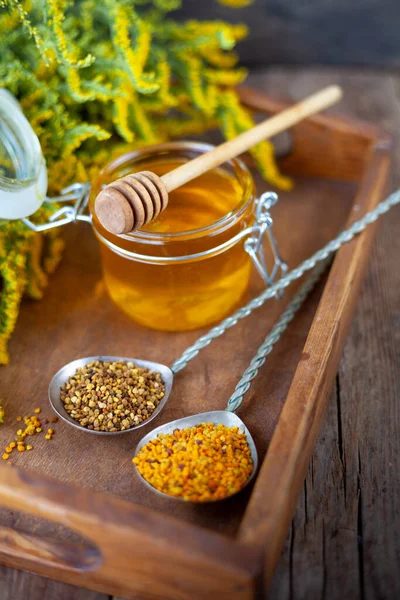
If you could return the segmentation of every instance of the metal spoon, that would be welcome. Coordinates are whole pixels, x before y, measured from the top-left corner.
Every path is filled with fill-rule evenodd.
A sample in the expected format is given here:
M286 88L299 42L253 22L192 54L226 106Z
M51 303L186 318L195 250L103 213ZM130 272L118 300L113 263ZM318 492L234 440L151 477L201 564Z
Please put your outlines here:
M176 429L182 429L205 423L221 424L229 428L237 427L245 433L248 445L250 450L253 463L253 468L251 473L245 484L241 489L249 484L255 475L258 467L258 456L256 447L253 439L248 429L244 423L235 413L228 410L218 410L198 414L182 418L169 422L154 429L142 438L135 450L135 456L149 442L154 439L160 434L171 434ZM160 491L155 488L137 471L140 477L147 487L158 494L166 497L185 502L182 498L173 497ZM215 502L215 500L210 500L207 502Z
M118 356L92 356L75 360L63 366L53 377L50 383L48 392L50 404L59 417L74 427L83 431L95 434L110 436L131 432L147 424L161 412L169 398L172 388L174 374L170 368L162 364L154 362ZM99 361L103 362L116 361L131 362L140 367L145 368L160 373L165 387L165 392L164 396L150 417L134 427L126 430L112 432L104 431L95 431L81 425L68 414L64 407L61 397L61 388L76 371L92 361Z
M307 297L314 288L327 266L329 261L325 260L318 265L287 307L261 345L237 385L234 392L229 400L225 410L206 412L182 418L169 422L154 429L141 439L135 450L135 458L145 445L156 438L161 434L171 434L176 429L182 429L205 423L222 424L228 427L237 427L245 433L253 463L253 469L245 484L237 493L243 489L254 478L258 465L258 455L254 441L246 425L234 412L242 405L244 396L250 388L251 382L256 376L260 367L264 364L267 356L271 353L273 348ZM187 501L180 498L171 496L153 487L137 470L140 477L147 487L161 495L176 500ZM218 500L210 500L207 502L214 502Z

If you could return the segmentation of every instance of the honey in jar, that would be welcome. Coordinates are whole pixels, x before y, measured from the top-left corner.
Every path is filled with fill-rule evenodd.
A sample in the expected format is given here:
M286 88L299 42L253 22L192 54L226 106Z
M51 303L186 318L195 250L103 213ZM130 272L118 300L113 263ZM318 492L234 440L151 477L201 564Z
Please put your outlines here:
M234 160L204 174L170 193L168 206L157 218L140 230L126 235L116 236L106 231L93 214L93 225L100 244L105 283L111 297L120 308L138 323L151 328L170 331L197 329L222 319L238 304L248 285L252 262L243 247L243 239L235 241L235 235L253 223L254 186L250 173L239 160ZM130 173L141 171L151 171L161 176L201 153L210 150L209 145L180 142L157 146L126 155L106 167L92 191L91 205L102 185Z

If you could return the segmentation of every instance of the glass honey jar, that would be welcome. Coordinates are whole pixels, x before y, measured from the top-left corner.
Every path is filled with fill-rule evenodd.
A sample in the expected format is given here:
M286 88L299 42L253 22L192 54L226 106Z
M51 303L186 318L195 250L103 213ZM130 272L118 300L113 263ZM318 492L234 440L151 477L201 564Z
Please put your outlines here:
M133 319L144 326L160 330L175 331L197 329L219 320L232 311L240 300L248 286L251 270L251 258L236 238L254 222L254 184L250 172L240 160L232 160L171 192L167 208L153 221L140 230L124 235L113 235L102 227L93 210L94 199L104 185L129 173L151 171L160 176L212 148L209 144L186 142L174 142L143 149L122 156L105 167L92 187L89 204L94 230L100 242L104 279L110 296L119 307Z
M3 219L20 218L28 229L41 233L79 220L91 224L99 240L105 284L111 297L120 308L137 322L150 328L169 331L180 331L200 328L223 318L238 304L248 285L253 263L267 286L272 284L278 271L284 272L286 267L279 255L276 241L272 233L272 220L268 211L277 199L276 193L266 192L256 199L253 179L247 167L238 159L234 159L169 193L169 203L166 209L154 220L141 229L125 235L113 235L102 227L93 210L94 200L103 186L130 173L141 171L152 171L160 176L214 147L207 144L190 142L173 142L125 154L106 166L94 182L74 183L63 190L59 197L46 198L47 177L44 159L40 158L38 176L33 182L32 194L12 195L12 202L0 197L0 227ZM26 216L39 207L43 201L59 203L46 222L37 224ZM273 262L270 272L265 261L263 242L264 238L268 239ZM6 193L15 182L10 179L4 187ZM7 138L0 126L0 142ZM11 97L13 110L18 105Z

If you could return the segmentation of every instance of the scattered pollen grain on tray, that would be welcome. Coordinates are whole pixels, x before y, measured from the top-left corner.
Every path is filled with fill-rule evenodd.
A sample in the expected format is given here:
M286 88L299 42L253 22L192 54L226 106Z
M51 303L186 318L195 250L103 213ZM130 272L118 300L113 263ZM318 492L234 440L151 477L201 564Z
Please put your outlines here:
M16 417L16 421L18 424L18 428L15 435L15 439L8 444L5 449L2 458L4 461L8 461L12 453L15 452L23 453L35 449L32 444L27 443L26 438L40 435L43 431L43 426L48 424L49 420L43 417L38 417L41 412L40 407L33 410L33 415L24 417L21 415ZM45 436L46 440L50 441L55 433L54 428L49 428ZM57 423L59 418L53 416L50 420L51 423Z
M198 425L182 429L176 429L170 434L160 434L144 446L132 460L142 477L156 489L171 496L194 502L205 502L224 499L236 493L245 485L253 470L253 461L245 432L236 427L228 427L221 424L203 423Z
M126 430L139 425L151 416L165 394L165 387L160 373L136 365L132 362L116 361L93 361L78 369L61 388L61 400L67 413L82 426L90 430L106 432L113 432Z

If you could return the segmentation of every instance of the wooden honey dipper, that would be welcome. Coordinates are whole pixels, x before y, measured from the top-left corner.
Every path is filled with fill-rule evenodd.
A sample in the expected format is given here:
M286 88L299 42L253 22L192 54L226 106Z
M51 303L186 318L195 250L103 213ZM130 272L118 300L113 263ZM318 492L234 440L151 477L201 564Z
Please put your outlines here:
M257 125L251 129L184 164L160 177L154 173L147 171L127 175L107 185L96 197L94 211L103 227L113 234L125 234L140 228L158 216L168 205L168 193L212 169L238 156L256 144L283 131L309 116L329 107L341 99L342 93L340 87L333 85L323 89L291 107Z

